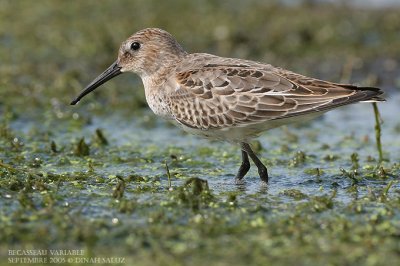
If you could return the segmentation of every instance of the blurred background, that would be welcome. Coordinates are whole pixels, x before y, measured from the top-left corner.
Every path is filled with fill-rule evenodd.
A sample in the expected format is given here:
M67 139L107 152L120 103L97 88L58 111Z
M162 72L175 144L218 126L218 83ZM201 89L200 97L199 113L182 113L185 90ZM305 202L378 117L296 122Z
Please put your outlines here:
M55 1L45 0L34 2L26 0L16 1L1 0L0 5L0 54L2 62L0 66L0 106L33 105L48 106L51 100L65 106L90 81L115 60L120 43L136 31L148 27L160 27L174 35L187 51L212 53L222 56L252 59L289 69L299 73L337 82L341 81L367 85L378 85L390 92L399 89L400 26L399 1L367 1L301 0L263 1L259 0L239 1L186 1L182 0L166 1L141 0L131 1ZM120 106L122 102L140 107L145 106L140 80L133 75L123 75L84 100L94 103L100 101L104 104Z

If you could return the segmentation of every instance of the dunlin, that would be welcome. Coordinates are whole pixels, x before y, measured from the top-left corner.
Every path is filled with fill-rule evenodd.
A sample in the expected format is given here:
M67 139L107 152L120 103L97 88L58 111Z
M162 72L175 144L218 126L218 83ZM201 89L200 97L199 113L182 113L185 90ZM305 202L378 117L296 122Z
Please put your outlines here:
M124 72L132 72L138 74L143 81L147 103L155 114L174 121L186 131L209 138L228 141L241 146L242 162L235 180L240 181L250 169L249 156L257 167L261 181L268 182L268 170L253 151L249 144L250 140L258 136L264 131L293 122L301 122L318 116L337 107L357 102L372 101L382 101L380 88L360 87L347 84L340 84L311 78L263 63L240 59L226 58L204 53L187 53L170 33L156 28L147 28L136 33L123 42L120 47L117 60L106 70L90 83L71 104L75 105L81 98L112 78Z

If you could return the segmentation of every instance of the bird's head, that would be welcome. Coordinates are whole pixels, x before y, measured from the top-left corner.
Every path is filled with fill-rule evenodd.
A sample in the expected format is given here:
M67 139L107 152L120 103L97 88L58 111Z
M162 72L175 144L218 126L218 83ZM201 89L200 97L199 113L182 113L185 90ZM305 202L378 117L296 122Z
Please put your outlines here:
M70 104L74 105L77 103L86 95L94 90L101 85L114 77L126 72L132 72L137 74L143 78L154 75L162 70L175 64L187 54L171 34L163 30L155 28L149 28L137 32L131 36L121 44L119 51L117 60L101 74L90 83Z

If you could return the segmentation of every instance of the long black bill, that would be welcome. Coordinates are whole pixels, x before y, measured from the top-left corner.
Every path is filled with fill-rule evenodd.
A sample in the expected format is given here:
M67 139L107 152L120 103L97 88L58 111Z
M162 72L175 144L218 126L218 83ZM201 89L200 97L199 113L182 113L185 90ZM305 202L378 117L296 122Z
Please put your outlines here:
M88 94L107 81L118 75L122 73L120 68L122 67L118 66L118 62L116 61L108 68L101 74L95 79L80 93L78 97L71 102L71 105L74 105L80 101L84 96Z

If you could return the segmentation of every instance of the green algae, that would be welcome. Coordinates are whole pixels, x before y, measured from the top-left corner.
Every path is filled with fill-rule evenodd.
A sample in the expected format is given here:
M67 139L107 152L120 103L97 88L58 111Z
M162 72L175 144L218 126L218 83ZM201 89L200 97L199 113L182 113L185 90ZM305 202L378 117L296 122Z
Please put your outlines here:
M393 86L394 74L398 69L399 25L398 10L357 10L328 6L286 7L277 3L265 4L261 1L244 2L239 9L225 3L177 1L168 4L160 1L84 2L42 1L39 5L26 1L2 1L0 11L0 35L2 64L0 70L0 264L7 264L9 249L83 249L86 257L112 255L126 258L126 265L262 265L395 265L400 258L400 169L398 87ZM133 32L148 25L157 25L173 32L191 51L206 51L228 56L246 57L281 65L299 72L333 80L337 77L365 82L367 72L376 71L380 76L379 86L388 86L392 93L388 102L378 105L385 123L380 126L382 152L376 150L373 109L367 104L340 109L310 123L272 130L252 143L271 173L269 186L261 185L254 165L242 184L234 184L234 176L240 164L239 147L219 142L210 142L187 135L157 118L147 110L141 86L136 79L127 76L109 83L75 108L67 105L81 87L113 60L120 41ZM177 26L173 15L162 15L167 10L200 10L199 13L181 12L182 21L197 21L190 30ZM292 17L291 27L287 27L287 17ZM339 66L351 61L344 70ZM215 16L220 18L216 26Z
M331 124L330 119L346 112L340 110L321 121L309 124L308 128L289 128L289 130L300 130L299 135L310 130L317 131L317 143L305 141L308 146L302 146L302 152L296 152L299 143L286 144L290 152L280 152L279 137L284 130L279 128L260 140L263 147L258 153L267 160L271 175L270 185L264 189L259 183L256 170L252 169L242 185L234 185L233 179L240 162L239 148L219 142L210 144L191 136L178 136L179 129L165 127L163 123L141 131L137 124L141 118L132 116L135 120L130 127L123 129L126 117L121 114L111 117L102 114L100 125L85 125L79 130L65 132L62 124L51 129L52 140L57 143L57 153L51 149L47 138L13 127L18 118L9 122L15 136L24 141L24 145L16 150L7 151L7 157L2 157L0 191L2 199L0 231L3 251L13 247L43 247L83 248L87 256L105 253L125 257L132 262L140 258L144 266L150 262L162 265L210 262L222 262L237 265L245 263L271 263L284 264L295 263L295 257L304 264L328 261L333 264L392 264L398 259L398 241L400 209L399 165L396 161L399 155L394 148L386 145L385 150L394 156L392 162L384 162L382 167L376 167L377 160L371 162L369 151L376 150L373 142L365 143L359 136L345 141L358 152L336 148L319 149L325 137L323 127ZM83 156L76 153L77 144L83 137L90 150L89 155ZM101 125L109 145L102 145L96 138L96 128ZM122 128L127 135L124 139L113 135L111 128ZM160 131L172 140L167 146L164 139L156 139ZM0 142L3 150L11 144L3 137ZM335 161L325 161L326 156L336 157ZM340 134L341 125L335 131L331 129L332 134ZM34 164L36 158L41 158L41 164ZM349 255L349 249L358 251ZM338 136L337 141L342 142L342 137ZM166 172L165 160L169 168Z

